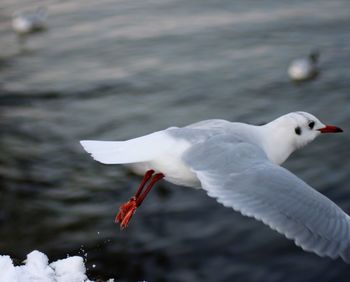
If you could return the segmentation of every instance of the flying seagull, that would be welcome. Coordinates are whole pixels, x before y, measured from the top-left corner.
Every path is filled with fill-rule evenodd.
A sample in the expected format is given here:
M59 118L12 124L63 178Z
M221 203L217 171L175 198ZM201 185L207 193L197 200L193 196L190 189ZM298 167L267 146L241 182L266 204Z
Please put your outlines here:
M96 160L105 164L121 164L140 163L145 169L145 175L135 195L127 202L121 206L116 218L122 229L126 228L131 218L155 183L163 178L169 182L184 186L204 189L208 194L226 207L230 207L246 216L253 217L292 240L305 251L313 252L320 256L327 256L333 258L341 257L350 264L350 218L341 208L293 174L280 166L293 152L309 143L322 133L330 133L343 132L339 127L324 124L314 116L305 112L293 112L282 116L264 125L259 126L222 120L206 120L183 127L173 127L137 138L125 141L81 141L82 146Z

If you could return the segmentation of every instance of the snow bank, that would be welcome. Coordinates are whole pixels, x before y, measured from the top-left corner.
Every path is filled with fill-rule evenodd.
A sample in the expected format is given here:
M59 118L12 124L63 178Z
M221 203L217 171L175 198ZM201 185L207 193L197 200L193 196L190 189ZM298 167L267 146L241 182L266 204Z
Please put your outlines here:
M55 261L50 264L46 255L38 251L34 251L27 255L25 265L19 266L14 266L10 257L5 255L0 255L0 282L73 282L93 282L86 277L86 270L83 258L78 256L69 257L65 259ZM109 282L115 281L112 278Z

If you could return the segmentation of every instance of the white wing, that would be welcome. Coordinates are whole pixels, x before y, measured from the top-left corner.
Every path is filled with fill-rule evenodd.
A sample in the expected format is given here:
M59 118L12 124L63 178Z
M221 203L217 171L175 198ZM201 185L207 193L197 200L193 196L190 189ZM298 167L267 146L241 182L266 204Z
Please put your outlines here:
M167 135L164 131L159 131L151 134L136 138L125 141L105 141L83 140L80 142L84 149L96 160L105 164L122 164L144 162L154 159L173 145L174 140Z
M334 258L341 256L346 262L350 263L350 220L348 215L340 208L330 200L318 192L287 170L270 162L263 151L255 145L235 140L228 136L217 136L201 144L196 145L184 155L184 160L196 174L208 195L215 198L226 207L231 207L245 215L261 221L288 238L294 240L295 244L307 251L313 252L321 256L327 256Z

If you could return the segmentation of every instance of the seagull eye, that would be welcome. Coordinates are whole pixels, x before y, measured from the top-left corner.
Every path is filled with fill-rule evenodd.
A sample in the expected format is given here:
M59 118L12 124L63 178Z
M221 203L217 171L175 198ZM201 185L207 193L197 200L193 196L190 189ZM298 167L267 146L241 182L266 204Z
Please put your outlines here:
M296 127L295 129L295 133L298 135L301 135L301 131L302 132L300 127Z
M310 129L314 129L313 128L315 124L315 122L313 121L308 124L308 125Z

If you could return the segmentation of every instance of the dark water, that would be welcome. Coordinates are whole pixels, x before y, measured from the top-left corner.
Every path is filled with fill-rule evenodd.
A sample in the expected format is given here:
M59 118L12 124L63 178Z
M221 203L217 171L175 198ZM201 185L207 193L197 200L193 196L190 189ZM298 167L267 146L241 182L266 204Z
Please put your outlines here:
M262 224L223 207L200 191L178 187L164 182L153 191L139 210L128 230L121 232L113 222L118 206L131 196L141 179L120 166L105 166L93 161L79 146L79 139L96 139L123 140L174 125L183 125L207 118L221 118L258 124L294 110L310 111L326 123L338 125L345 130L344 134L324 136L290 158L284 165L340 205L345 211L350 212L350 71L350 2L346 0L325 1L206 1L182 0L23 1L1 0L0 8L0 254L9 254L20 260L33 249L42 250L52 259L78 254L86 255L90 279L115 277L118 281L285 281L350 281L350 266L339 260L334 261L304 252L291 242ZM15 10L31 8L41 5L47 6L49 31L29 39L25 51L20 50L10 24L11 15ZM301 85L291 84L286 75L286 68L292 59L306 54L315 47L321 51L321 75L317 80Z

